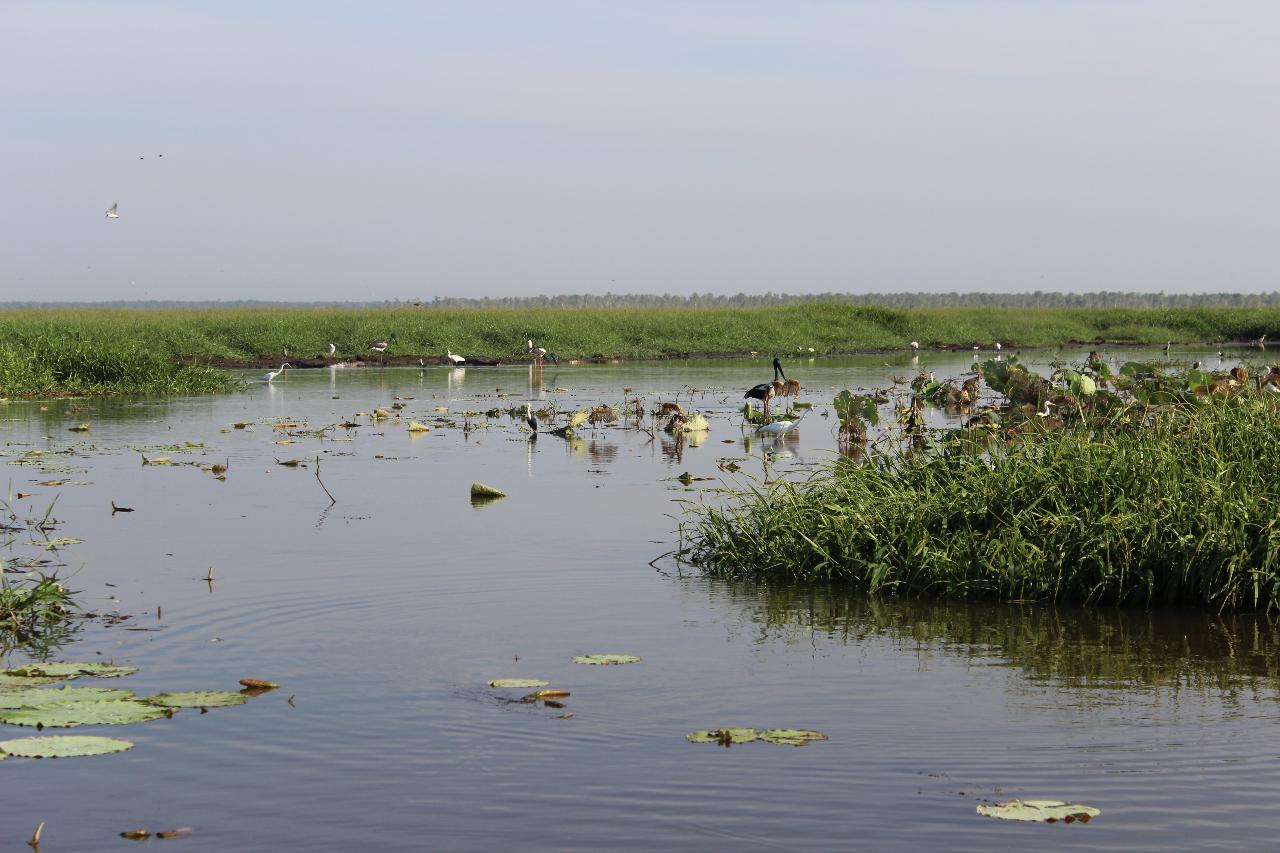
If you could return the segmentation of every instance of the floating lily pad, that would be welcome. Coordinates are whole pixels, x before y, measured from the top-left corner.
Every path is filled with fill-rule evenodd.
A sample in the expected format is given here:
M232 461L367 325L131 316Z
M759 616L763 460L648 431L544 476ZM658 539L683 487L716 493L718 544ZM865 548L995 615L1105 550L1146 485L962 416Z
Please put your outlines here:
M733 744L740 744L752 742L758 739L759 733L753 728L723 728L721 729L696 731L687 735L687 740L694 743L716 743L726 746Z
M549 682L537 679L520 679L499 679L488 682L491 688L511 688L524 689L545 687L549 685Z
M493 499L506 497L506 493L496 488L479 482L475 482L471 486L470 494L473 499Z
M426 432L430 430L430 426L412 419L408 427L408 431L412 433Z
M759 732L760 739L771 743L799 746L803 746L811 742L828 740L828 736L821 732L811 730L791 729L771 729Z
M4 690L29 687L54 683L65 680L62 676L31 676L12 674L6 671L0 673L0 690Z
M589 655L582 655L576 656L572 659L574 663L592 665L616 665L636 663L641 662L642 658L634 655L620 654L593 654Z
M129 675L137 671L137 667L121 666L99 662L44 662L27 664L5 670L6 673L18 676L40 676L64 679L86 676L105 678Z
M16 725L68 728L84 725L123 725L153 720L166 715L165 709L130 699L119 699L103 701L78 701L55 703L9 711L0 711L0 722Z
M99 755L125 751L132 748L134 744L126 740L97 736L36 736L10 740L0 741L0 753L11 756L34 758L55 758Z
M1087 822L1092 818L1102 814L1098 808L1057 800L1015 800L993 804L981 804L976 807L977 813L985 816L1007 820L1038 822Z
M56 702L110 701L135 698L133 691L94 687L72 687L68 685L61 688L30 687L10 690L0 690L0 708L28 708Z
M219 691L187 691L185 692L164 692L156 694L143 700L154 705L171 708L201 708L216 707L245 704L247 698L242 694L237 692Z

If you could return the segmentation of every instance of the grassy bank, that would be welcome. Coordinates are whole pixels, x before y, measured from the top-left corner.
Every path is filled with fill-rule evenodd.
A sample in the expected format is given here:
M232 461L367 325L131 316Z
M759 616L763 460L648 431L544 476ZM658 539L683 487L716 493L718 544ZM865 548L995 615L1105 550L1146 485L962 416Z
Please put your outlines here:
M1265 335L1280 340L1280 309L1077 310L1073 309L888 309L865 306L805 304L763 309L616 309L438 310L433 309L158 311L115 309L17 310L0 312L0 394L141 392L146 393L193 393L226 387L226 380L214 373L175 366L175 362L221 366L265 364L288 358L320 358L332 341L340 358L367 357L367 341L397 336L387 358L441 360L446 348L473 357L509 361L523 358L525 341L530 338L563 358L648 358L717 353L790 353L812 349L819 354L902 348L915 339L925 348L999 342L1014 348L1099 340L1125 344L1249 340Z
M686 558L714 574L755 578L848 580L872 592L895 591L940 596L1280 610L1280 443L1275 440L1280 411L1273 393L1178 406L1153 417L1140 408L1109 422L1024 435L1006 445L985 449L959 443L945 450L875 454L868 465L838 463L802 486L781 481L741 493L724 508L694 506L685 533Z

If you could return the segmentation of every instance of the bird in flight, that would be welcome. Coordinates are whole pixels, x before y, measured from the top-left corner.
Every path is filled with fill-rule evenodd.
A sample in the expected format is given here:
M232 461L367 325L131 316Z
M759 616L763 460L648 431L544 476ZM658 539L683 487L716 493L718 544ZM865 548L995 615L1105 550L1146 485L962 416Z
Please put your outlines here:
M112 205L106 212L106 218L111 219L118 219L119 215L117 211L118 206L118 202Z

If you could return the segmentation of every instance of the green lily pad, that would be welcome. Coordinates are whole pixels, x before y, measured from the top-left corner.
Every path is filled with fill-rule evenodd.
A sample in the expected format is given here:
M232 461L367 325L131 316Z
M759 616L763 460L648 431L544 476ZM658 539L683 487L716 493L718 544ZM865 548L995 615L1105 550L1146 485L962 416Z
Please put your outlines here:
M496 488L480 482L475 482L471 485L470 494L473 499L495 499L505 497L506 493Z
M217 707L246 704L246 697L239 692L219 691L188 691L184 692L164 692L156 694L143 700L157 706L172 708L200 708Z
M132 748L134 744L126 740L97 736L36 736L10 740L0 741L0 753L10 756L36 758L55 758L99 755L125 751Z
M977 813L985 816L1007 820L1038 822L1086 822L1102 813L1098 808L1057 800L1014 800L993 804L981 804L976 807Z
M687 735L687 740L694 743L716 743L726 746L733 744L749 743L758 739L759 734L754 728L724 728L720 729L696 731Z
M133 691L94 687L75 688L68 685L61 688L52 688L32 687L9 690L0 690L0 707L13 709L34 707L56 702L109 701L135 698Z
M759 738L770 743L782 744L796 746L803 746L811 742L828 740L828 736L824 733L812 730L790 729L772 729L759 732Z
M592 665L616 665L636 663L641 662L642 658L634 655L620 654L594 654L590 655L582 655L576 656L572 659L574 663Z
M4 690L31 687L59 682L65 680L63 677L53 676L28 676L12 674L9 671L0 672L0 690Z
M138 701L127 699L102 701L81 701L54 703L8 711L0 711L0 722L16 725L68 728L84 725L123 725L153 720L167 715L164 709Z
M137 667L121 666L99 662L45 662L43 663L32 663L8 669L5 673L20 676L53 677L59 679L66 679L86 676L106 678L129 675L137 671Z
M546 687L550 684L547 681L535 679L497 679L488 683L491 688L517 688L521 689Z

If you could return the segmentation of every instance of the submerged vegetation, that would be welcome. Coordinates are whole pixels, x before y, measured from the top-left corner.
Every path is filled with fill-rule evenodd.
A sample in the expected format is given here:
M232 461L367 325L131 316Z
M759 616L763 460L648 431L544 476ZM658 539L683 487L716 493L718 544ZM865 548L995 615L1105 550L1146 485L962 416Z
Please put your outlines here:
M692 505L682 556L713 574L737 577L847 580L867 590L957 597L1280 610L1280 444L1275 440L1280 416L1280 372L1253 381L1241 369L1222 375L1130 363L1114 375L1100 359L1041 378L1012 361L990 361L977 370L1001 396L1000 403L983 406L965 398L966 390L920 376L908 401L898 401L898 427L880 434L865 450L858 446L806 483L776 481L741 490L722 506ZM954 430L926 430L922 410L930 403L950 407L963 424Z
M0 395L136 393L183 394L225 390L235 383L217 367L278 364L285 360L310 359L317 363L370 358L368 342L395 339L376 360L388 363L444 363L446 351L465 353L468 358L521 363L527 359L525 343L530 338L566 359L678 357L701 354L792 353L825 354L906 348L912 340L927 348L990 345L999 340L1010 348L1099 341L1123 344L1280 339L1280 308L1160 309L892 308L834 303L805 303L766 308L618 308L456 309L413 307L390 309L304 309L168 310L88 309L0 311Z

